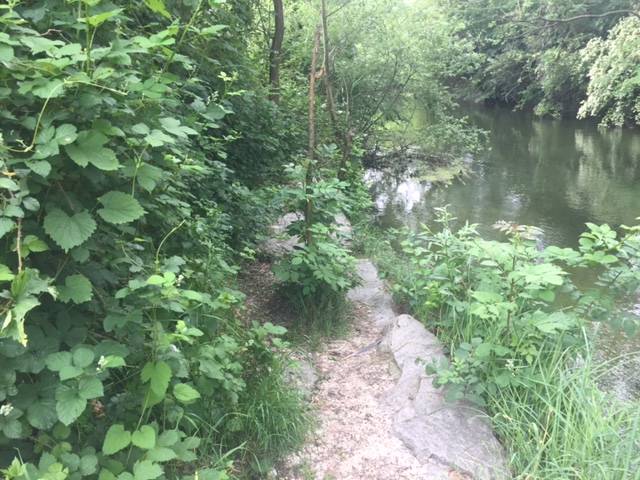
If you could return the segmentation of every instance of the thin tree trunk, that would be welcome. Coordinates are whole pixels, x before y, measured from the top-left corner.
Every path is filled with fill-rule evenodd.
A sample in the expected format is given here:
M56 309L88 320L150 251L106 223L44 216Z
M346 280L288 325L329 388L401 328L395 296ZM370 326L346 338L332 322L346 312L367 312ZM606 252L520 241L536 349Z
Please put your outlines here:
M318 25L315 33L309 77L309 95L308 128L309 143L308 146L308 162L305 181L305 191L309 194L313 179L313 170L315 158L316 138L316 89L317 69L321 30ZM312 234L310 228L313 223L312 219L313 215L313 205L311 197L308 194L305 206L305 243L310 246L313 241Z
M274 103L279 103L280 97L280 74L281 52L283 43L285 26L284 21L284 11L283 0L273 0L274 14L274 20L275 26L271 46L269 58L269 78L271 91L269 97Z

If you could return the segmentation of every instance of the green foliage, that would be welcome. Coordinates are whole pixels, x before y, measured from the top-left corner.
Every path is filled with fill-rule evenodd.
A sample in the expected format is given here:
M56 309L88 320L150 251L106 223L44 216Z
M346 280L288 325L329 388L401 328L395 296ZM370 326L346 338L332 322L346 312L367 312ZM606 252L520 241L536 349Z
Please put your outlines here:
M638 52L640 51L640 18L630 17L620 21L610 32L606 40L598 38L591 40L582 51L583 62L589 66L589 83L587 89L587 96L579 111L579 117L601 117L603 125L612 125L621 126L629 124L640 124L640 60Z
M640 284L640 227L622 227L620 234L606 225L587 224L588 229L580 238L578 249L551 247L539 249L535 243L540 230L501 221L494 226L508 236L508 242L488 241L480 238L473 224L454 229L455 219L444 209L439 209L438 219L442 227L438 232L425 227L419 233L407 233L395 248L388 242L369 242L368 249L380 262L381 267L393 280L395 293L434 330L449 348L449 359L427 366L437 385L444 386L451 400L466 398L486 407L511 454L516 475L523 478L562 478L568 475L583 479L595 477L622 479L635 465L634 445L637 441L638 407L627 407L599 390L598 380L601 370L590 358L588 350L589 324L603 322L632 334L637 331L637 321L628 312ZM575 272L588 268L598 273L597 279L591 286L572 282Z
M637 2L626 0L603 1L599 0L567 2L556 0L536 0L524 3L516 1L476 0L469 1L449 0L442 3L445 10L452 18L462 22L458 35L474 44L476 62L465 72L473 87L463 86L468 96L532 109L539 115L593 117L600 118L606 125L637 124L634 89L637 64L635 53L638 40L637 19L629 13L637 10Z
M335 225L338 219L353 206L357 206L357 200L350 200L346 193L349 186L347 182L338 180L328 171L321 171L327 178L315 178L312 174L309 180L309 171L316 165L316 161L308 161L305 166L290 166L288 170L292 185L282 192L284 201L292 213L305 211L304 218L289 225L288 229L289 233L304 240L304 244L295 247L294 251L274 266L274 274L284 284L288 295L299 306L311 324L317 324L319 319L332 318L325 326L325 330L330 331L332 324L339 319L339 315L335 315L337 310L343 303L347 291L357 283L357 277L355 273L355 260L350 254L345 244L349 237Z
M243 37L243 25L252 19L237 9L244 2L128 2L40 0L33 2L10 1L0 7L0 119L0 238L4 245L0 258L0 464L6 479L47 478L83 478L151 480L157 478L228 478L226 472L244 442L257 442L255 430L231 423L231 412L242 414L267 365L281 361L280 328L241 325L235 314L244 297L233 288L236 254L231 246L249 247L265 217L253 222L246 219L269 207L267 188L257 193L238 181L244 176L234 172L226 148L256 146L242 98L253 94L265 112L270 104L261 94L257 71L247 70L240 85L233 70L252 64ZM281 135L272 139L272 158L256 147L254 153L273 170L287 152ZM303 424L298 398L282 407ZM229 118L237 109L245 122L240 133ZM285 388L272 376L275 395ZM229 25L237 30L221 38ZM270 434L268 424L260 435Z

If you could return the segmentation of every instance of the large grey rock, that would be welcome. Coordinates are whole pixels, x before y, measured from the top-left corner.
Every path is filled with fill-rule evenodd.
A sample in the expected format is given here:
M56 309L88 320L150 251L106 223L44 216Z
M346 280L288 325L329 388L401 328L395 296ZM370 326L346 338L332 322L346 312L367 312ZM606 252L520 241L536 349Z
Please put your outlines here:
M401 373L396 386L387 398L394 409L394 431L419 459L443 464L480 480L489 480L510 478L503 449L495 437L484 413L466 402L447 403L442 390L433 386L433 378L426 374L424 363L443 358L444 354L441 344L420 322L408 315L399 315L389 327L384 344L393 357Z
M284 374L285 381L286 383L299 391L305 399L309 400L318 381L318 373L310 356L303 358L297 358L286 367Z
M357 287L349 291L348 296L349 300L363 303L369 307L373 316L376 327L383 329L390 325L394 319L396 315L393 310L393 301L391 296L387 291L384 283L378 276L378 271L371 261L367 259L360 259L357 264L357 272L361 280L361 284Z
M279 218L270 228L271 231L269 237L258 246L258 250L263 254L275 258L282 257L292 252L298 247L303 246L302 239L297 236L290 236L287 231L288 227L294 222L302 219L304 215L298 211L293 213L288 213ZM344 246L349 247L351 243L352 228L351 224L345 215L341 214L335 216L336 236Z

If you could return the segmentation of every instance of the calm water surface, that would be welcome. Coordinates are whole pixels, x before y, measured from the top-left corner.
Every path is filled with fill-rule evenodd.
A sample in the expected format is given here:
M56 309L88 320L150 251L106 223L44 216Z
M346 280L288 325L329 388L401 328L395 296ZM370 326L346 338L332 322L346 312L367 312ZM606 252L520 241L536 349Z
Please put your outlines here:
M608 223L612 225L633 224L640 215L640 130L603 130L588 122L539 119L525 113L516 113L500 108L475 108L467 112L472 123L490 132L490 150L472 161L472 177L445 188L432 188L413 179L398 178L370 170L368 175L380 214L379 219L383 226L418 226L421 222L430 223L433 218L433 207L448 204L460 220L480 224L483 233L493 235L490 226L499 219L540 227L545 231L544 243L565 246L576 246L578 236L584 229L585 222Z

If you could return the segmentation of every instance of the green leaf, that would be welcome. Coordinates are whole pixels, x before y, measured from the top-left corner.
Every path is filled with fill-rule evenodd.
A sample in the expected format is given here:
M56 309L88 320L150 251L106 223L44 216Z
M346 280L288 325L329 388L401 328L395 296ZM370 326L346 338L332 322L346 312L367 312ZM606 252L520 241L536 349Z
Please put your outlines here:
M0 218L0 238L1 238L8 233L15 227L15 223L13 220L6 218Z
M9 178L5 177L0 177L0 189L5 189L11 191L15 191L19 190L19 187L17 183Z
M133 433L131 439L133 444L138 447L142 449L149 450L154 448L156 444L156 435L155 431L151 426L145 425L138 430Z
M72 378L76 378L82 374L84 370L72 365L68 365L61 368L59 372L60 381L64 381Z
M178 457L177 455L172 449L164 447L155 447L147 453L146 457L150 460L156 462L165 462L170 461Z
M82 397L88 400L98 398L104 396L104 390L102 382L96 377L83 378L85 379L80 380L79 385L79 392Z
M8 266L4 265L5 264L0 264L0 282L7 281L12 281L15 276Z
M152 462L148 460L140 461L135 463L133 468L135 480L152 480L162 475L163 474L163 470L161 466Z
M56 392L56 410L60 422L67 426L74 422L84 411L86 407L87 401L81 396L77 390L65 385L60 385Z
M79 19L81 21L85 22L94 27L97 27L106 21L116 16L124 10L123 8L118 8L113 10L107 11L102 13Z
M71 302L78 304L87 302L92 299L93 295L91 282L82 274L73 274L65 278L65 286L59 287L59 298L62 302L67 303Z
M59 209L54 209L47 214L44 220L44 228L46 233L67 253L71 248L81 245L92 235L96 228L96 222L86 210L76 214L70 217L63 211Z
M79 347L74 350L73 355L73 362L77 367L84 368L88 367L93 361L95 357L93 350L85 347Z
M119 224L128 223L137 219L144 215L144 210L136 199L130 195L123 192L115 191L111 191L98 198L104 207L98 210L98 214L107 222L115 224Z
M72 143L78 138L77 129L74 125L68 124L63 124L56 128L55 137L56 142L60 145L68 145Z
M35 173L43 177L47 177L52 169L51 165L48 161L43 160L39 161L33 161L27 162L27 166Z
M109 171L116 170L119 166L115 153L110 149L102 147L109 140L106 136L100 132L93 130L88 131L84 131L78 134L76 142L72 145L67 145L65 149L70 158L79 166L86 167L91 163L99 169Z
M167 10L163 0L144 0L144 3L153 11L160 14L165 17L169 19L171 18L171 14Z
M2 44L0 44L0 62L6 63L7 62L11 61L14 57L14 50L11 46Z
M70 352L64 351L62 352L57 352L49 354L46 358L45 361L47 368L53 371L59 371L66 366L70 366L72 361L72 355Z
M110 427L104 439L102 450L105 455L112 455L125 448L131 444L131 433L123 428L125 427L120 424L115 424Z
M149 362L145 365L141 373L141 378L144 383L150 383L150 388L156 395L160 397L164 396L168 388L172 373L168 364L164 361L160 361L155 363Z
M151 147L157 147L161 146L165 144L170 144L174 143L174 139L161 131L157 129L153 129L145 138L145 140Z
M32 427L42 430L49 430L55 425L58 420L58 416L56 410L56 404L55 399L51 398L41 399L33 403L27 408L27 419Z
M492 345L488 343L482 343L476 347L475 354L478 358L485 358L490 356L492 351Z
M201 398L200 393L191 386L187 384L180 383L175 385L173 391L174 395L179 402L187 404L192 403Z

